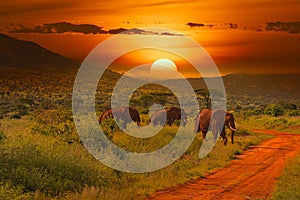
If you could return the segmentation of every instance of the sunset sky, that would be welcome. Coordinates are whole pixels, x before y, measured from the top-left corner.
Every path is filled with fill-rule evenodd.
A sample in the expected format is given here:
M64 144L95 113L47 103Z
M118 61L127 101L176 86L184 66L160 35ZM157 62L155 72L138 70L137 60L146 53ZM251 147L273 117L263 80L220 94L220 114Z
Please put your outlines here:
M300 56L300 0L247 0L243 1L229 0L211 0L207 1L197 0L181 0L177 1L169 0L140 1L124 0L96 1L88 0L84 1L78 0L0 0L0 31L16 38L34 41L44 47L63 55L81 61L100 42L112 35L107 31L122 28L126 29L148 27L161 27L173 29L190 36L203 46L215 61L222 74L235 72L258 73L294 73L299 72ZM95 34L84 34L79 31L58 32L59 28L56 23L65 22L74 25L86 24L94 25L95 30L101 30ZM266 23L279 21L284 23L274 28L271 24L267 27ZM51 27L56 31L45 33L46 28L45 23L52 25L47 31L52 31ZM187 25L190 21L193 24Z

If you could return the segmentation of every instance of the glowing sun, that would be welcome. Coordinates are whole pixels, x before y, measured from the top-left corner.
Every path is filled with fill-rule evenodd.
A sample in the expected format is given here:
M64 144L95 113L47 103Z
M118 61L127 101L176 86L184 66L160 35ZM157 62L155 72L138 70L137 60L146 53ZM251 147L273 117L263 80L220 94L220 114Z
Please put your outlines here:
M156 61L152 63L150 70L151 73L155 73L168 72L172 72L177 71L177 68L174 62L168 59L160 59L156 60Z

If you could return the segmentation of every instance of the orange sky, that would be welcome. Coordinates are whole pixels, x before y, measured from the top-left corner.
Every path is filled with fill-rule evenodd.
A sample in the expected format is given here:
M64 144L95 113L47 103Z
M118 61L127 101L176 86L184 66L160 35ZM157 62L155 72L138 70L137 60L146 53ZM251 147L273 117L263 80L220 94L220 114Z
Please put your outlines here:
M102 27L106 30L123 27L127 28L157 26L178 30L192 37L205 47L217 64L222 73L241 72L247 72L251 73L258 72L290 72L294 73L299 71L300 55L300 34L289 34L285 32L278 32L268 31L256 32L257 29L264 29L266 22L284 21L282 22L300 21L300 0L247 0L243 1L229 0L212 0L208 1L194 0L182 0L176 1L170 0L140 1L124 0L96 1L88 0L84 1L78 0L1 0L0 5L0 31L21 39L32 40L49 49L71 58L82 60L92 48L109 36L98 34L94 35L72 34L68 33L64 34L8 33L10 30L22 27L31 27L42 24L66 21L75 24L93 24ZM213 29L197 27L191 28L185 24L189 22L218 25ZM238 29L226 29L228 23L238 23Z
M118 25L124 21L129 21L133 23L139 23L146 24L158 22L163 22L167 24L185 23L188 21L200 21L206 23L220 23L228 21L232 21L236 23L257 24L269 21L279 20L288 21L299 20L299 12L300 2L297 0L246 0L242 1L230 0L211 0L207 1L195 0L146 0L142 1L122 0L123 1L115 0L105 1L85 0L86 1L77 0L2 0L0 14L2 22L15 22L37 24L47 22L53 22L65 20L78 22L102 24L106 26L114 25Z

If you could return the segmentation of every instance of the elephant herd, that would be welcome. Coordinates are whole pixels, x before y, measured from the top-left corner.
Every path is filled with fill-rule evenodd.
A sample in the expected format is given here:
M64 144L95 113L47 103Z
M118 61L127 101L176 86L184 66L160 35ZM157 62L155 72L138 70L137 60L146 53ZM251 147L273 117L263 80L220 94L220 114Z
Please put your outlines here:
M218 133L223 139L223 144L226 145L228 140L225 131L225 126L231 130L231 143L234 144L234 134L236 130L234 117L232 113L226 112L222 110L218 110L202 109L199 113L195 119L195 128L194 132L196 133L201 131L203 140L205 140L207 132L210 130L212 131L214 143L217 139ZM154 125L162 125L166 124L170 126L174 123L175 120L182 120L182 125L185 126L187 122L187 116L183 109L176 107L168 108L156 111L152 114L150 118L150 122ZM99 119L99 125L106 119L115 117L117 121L118 120L122 120L123 122L122 126L125 128L129 123L134 122L139 126L141 122L139 113L136 108L130 107L121 107L113 110L109 109L103 112Z

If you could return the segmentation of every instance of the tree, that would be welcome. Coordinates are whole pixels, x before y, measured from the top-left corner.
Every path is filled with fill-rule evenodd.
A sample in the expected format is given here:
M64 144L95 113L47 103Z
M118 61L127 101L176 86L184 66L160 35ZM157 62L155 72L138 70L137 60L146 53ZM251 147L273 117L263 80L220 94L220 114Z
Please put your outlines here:
M144 108L148 108L153 104L154 98L154 97L149 95L145 95L143 96L139 99L141 103Z
M204 89L197 89L196 88L195 93L197 97L197 99L202 100L204 103L206 107L206 108L210 108L211 106L211 97L209 91L210 90Z

